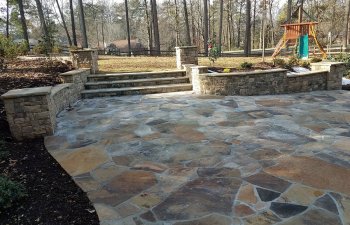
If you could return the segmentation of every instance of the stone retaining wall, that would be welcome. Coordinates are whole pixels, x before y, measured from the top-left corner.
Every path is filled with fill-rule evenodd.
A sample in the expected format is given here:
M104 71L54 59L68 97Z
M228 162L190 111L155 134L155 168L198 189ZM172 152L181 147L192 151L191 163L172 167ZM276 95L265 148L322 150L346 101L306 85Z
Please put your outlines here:
M72 50L71 53L71 57L73 65L76 68L90 68L90 70L91 74L95 74L98 73L98 51L95 49L84 49L82 50Z
M16 89L8 92L1 96L1 98L4 102L7 118L12 135L18 140L24 140L22 139L41 137L53 134L56 126L56 115L65 108L71 105L79 99L81 91L84 87L85 82L90 69L81 69L61 74L60 76L64 83L53 87L51 86L34 88ZM68 81L73 83L65 83Z
M203 67L193 66L191 70L193 89L196 94L219 95L257 95L282 94L322 90L332 90L341 89L341 80L345 70L345 65L342 63L322 62L312 64L311 67L313 71L306 73L291 75L287 75L287 70L281 69L276 69L260 71L225 73L206 73Z

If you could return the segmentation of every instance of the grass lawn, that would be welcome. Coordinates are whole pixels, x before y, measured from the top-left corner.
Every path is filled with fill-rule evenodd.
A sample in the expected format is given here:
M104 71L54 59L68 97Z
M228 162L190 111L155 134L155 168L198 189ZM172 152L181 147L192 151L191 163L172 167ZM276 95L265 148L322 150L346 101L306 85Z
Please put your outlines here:
M150 57L144 56L130 57L108 56L99 56L98 64L99 64L100 73L121 72L130 72L149 71L172 70L176 69L176 61L175 56L171 57ZM239 67L241 63L246 62L257 63L262 61L261 57L222 57L215 62L214 66L221 67ZM211 63L207 57L199 57L199 65L212 66ZM272 61L272 58L267 58L267 61Z

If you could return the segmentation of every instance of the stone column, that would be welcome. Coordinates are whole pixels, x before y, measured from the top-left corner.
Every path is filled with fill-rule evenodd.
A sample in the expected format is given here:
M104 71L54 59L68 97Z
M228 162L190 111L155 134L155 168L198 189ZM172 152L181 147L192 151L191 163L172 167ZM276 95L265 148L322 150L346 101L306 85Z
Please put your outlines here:
M200 82L200 74L204 74L208 73L208 67L206 66L195 66L190 68L192 69L191 71L193 90L195 94L203 94Z
M193 64L198 65L198 54L197 47L195 46L184 46L180 47L175 47L176 51L176 59L177 69L182 69L184 64Z
M96 74L98 71L98 51L95 49L84 49L82 50L72 50L71 52L71 56L73 64L73 66L79 69L80 68L90 68L91 75L92 74Z
M51 100L50 95L52 87L50 85L49 87L29 88L12 90L1 96L1 98L4 102L7 118L10 128L12 135L18 140L22 140L27 138L31 138L42 137L53 134L55 126L55 117L54 112L51 111Z
M343 76L346 72L346 67L345 63L341 62L319 62L317 63L311 63L310 67L312 71L328 71L327 82L327 90L338 90L342 89L342 78Z

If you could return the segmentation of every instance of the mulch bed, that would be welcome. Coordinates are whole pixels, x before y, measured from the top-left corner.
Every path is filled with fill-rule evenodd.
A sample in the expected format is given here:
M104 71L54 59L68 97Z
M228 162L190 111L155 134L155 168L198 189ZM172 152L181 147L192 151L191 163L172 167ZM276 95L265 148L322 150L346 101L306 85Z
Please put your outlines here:
M52 157L45 148L42 138L20 142L14 140L11 136L4 110L3 104L0 100L0 137L5 143L6 148L10 152L9 157L0 162L0 173L12 180L17 181L23 184L27 190L28 196L4 211L0 211L0 224L19 224L23 225L28 224L46 224L50 225L59 224L82 224L87 225L99 224L97 215L91 203L84 192L78 187L70 177ZM54 62L43 60L20 61L16 60L8 63L8 69L4 72L0 73L0 95L11 89L42 86L50 86L61 82L59 81L58 74L72 69L71 65L59 62Z
M257 70L265 70L277 68L272 63L262 62L261 63L257 63L255 64L250 68L237 68L229 67L231 68L215 67L210 67L207 69L218 73L223 73L225 69L225 72L247 72ZM227 71L228 70L230 71Z

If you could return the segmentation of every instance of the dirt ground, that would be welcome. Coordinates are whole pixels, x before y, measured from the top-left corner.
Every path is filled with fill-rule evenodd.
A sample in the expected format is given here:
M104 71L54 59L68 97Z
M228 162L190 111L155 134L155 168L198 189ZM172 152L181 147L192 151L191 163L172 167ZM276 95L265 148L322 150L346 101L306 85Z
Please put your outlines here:
M91 203L84 192L78 187L70 177L51 156L45 148L42 138L20 142L12 139L6 118L3 104L0 100L0 141L2 141L5 149L10 154L4 160L0 161L0 175L5 176L24 185L29 195L6 210L0 210L0 224L8 225L17 224L25 225L34 224L99 224L97 215ZM44 86L50 86L60 83L59 73L68 71L72 69L71 64L57 61L37 60L24 61L17 60L8 62L8 67L6 71L0 73L0 96L11 89Z

